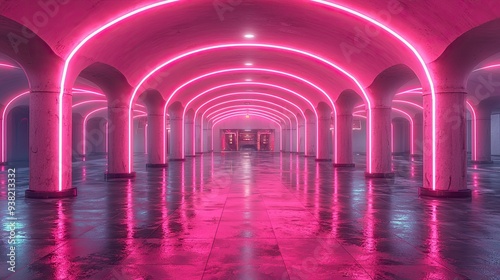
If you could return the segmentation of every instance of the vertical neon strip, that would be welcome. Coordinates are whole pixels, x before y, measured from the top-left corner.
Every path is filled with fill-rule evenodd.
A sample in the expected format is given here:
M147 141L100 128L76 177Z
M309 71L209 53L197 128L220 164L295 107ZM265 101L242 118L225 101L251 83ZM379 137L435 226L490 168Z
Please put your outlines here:
M391 122L391 152L394 153L394 141L395 143L394 138L394 125L392 121Z

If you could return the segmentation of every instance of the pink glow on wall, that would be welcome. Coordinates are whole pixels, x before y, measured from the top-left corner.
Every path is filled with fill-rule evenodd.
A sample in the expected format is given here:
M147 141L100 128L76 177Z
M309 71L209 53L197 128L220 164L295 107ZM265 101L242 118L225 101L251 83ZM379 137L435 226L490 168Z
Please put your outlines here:
M391 152L394 153L394 141L395 143L394 138L394 125L391 121Z
M106 140L105 147L105 152L108 153L109 137L109 123L110 122L106 121L105 130L105 142Z
M433 174L432 173L433 180L432 185L434 190L436 186L436 105L434 88L432 78L423 58L415 48L405 39L400 35L385 25L366 15L347 7L337 4L321 0L310 0L329 7L333 9L345 12L357 18L371 23L381 28L399 40L411 50L420 62L426 74L430 87L433 100L432 109L433 138L432 141L433 147L432 160ZM89 41L105 30L125 20L143 12L175 2L177 0L167 0L144 6L120 16L108 22L82 38L69 54L65 61L64 67L61 74L61 82L59 100L63 100L65 86L70 64L73 58L80 49ZM58 115L60 115L58 125L59 129L58 133L59 145L58 168L59 166L58 179L59 192L62 190L63 150L63 141L62 137L63 123L63 105L60 101ZM131 131L132 114L131 110L132 106L130 106L128 119L129 123L129 171L131 171ZM354 79L359 86L364 95L368 104L369 118L371 120L371 110L370 101L362 86ZM369 157L371 158L371 133L369 133L370 145ZM132 96L130 103L134 102L136 90ZM153 74L156 70L147 75L143 81ZM371 171L371 159L369 161L370 169ZM136 88L138 89L143 82ZM371 132L371 123L369 125Z
M10 100L7 103L3 109L2 116L2 129L1 134L2 132L1 139L2 145L1 149L2 155L1 160L2 158L2 162L6 162L6 152L7 154L6 147L6 114L8 109L12 103L13 103L20 98L28 94L29 92L30 91L25 91L15 96Z
M220 85L209 89L199 94L190 100L184 109L184 115L186 111L190 104L200 97L206 94L219 89L235 86L248 85L255 86L255 85L259 86L263 86L278 89L290 93L300 98L310 105L312 110L315 113L317 124L319 119L316 109L312 103L312 102L302 95L296 92L284 87L273 84L266 83L250 82L240 82L236 83L232 83ZM182 126L182 142L184 146L184 144L184 126ZM164 114L166 114L166 105L164 109ZM318 141L319 137L316 137L317 144L318 146ZM164 139L164 145L166 145L166 139ZM184 154L184 147L182 145L182 150ZM252 94L253 92L248 93Z
M203 126L204 120L206 112L207 112L214 108L223 104L226 104L234 102L240 102L245 101L262 103L271 104L275 106L279 107L293 115L296 121L297 126L296 130L297 136L297 152L299 152L299 141L300 135L299 128L299 124L297 116L291 111L285 107L269 101L262 100L250 98L246 98L242 99L235 99L228 101L217 103L217 104L206 109L203 113L201 117L201 124L200 128L201 132L201 151L203 151L203 133L204 135ZM213 98L208 101L204 103L196 109L194 116L195 123L197 118L197 114L200 109L209 103L217 99L238 94L239 93L233 93L231 94L227 94ZM277 98L288 103L289 104L296 107L302 114L305 120L305 115L302 111L299 106L285 99L271 95L265 94L261 95L266 95L273 98ZM243 93L247 95L249 93ZM256 93L251 93L254 94Z
M216 115L209 119L209 121L215 122L221 118L233 114L242 113L240 114L245 114L246 117L250 117L252 115L256 114L265 115L281 123L287 123L284 119L277 115L273 113L268 112L264 110L252 109L237 109L233 110L228 110L230 111L220 113Z
M214 149L213 145L214 145L213 135L214 136L213 130L216 124L217 124L225 120L239 116L245 116L248 114L244 113L235 113L237 114L229 115L225 116L217 120L213 123L211 128L212 134L212 150ZM280 127L280 150L282 150L283 141L282 128L281 124L277 121L273 119L266 115L262 115L257 113L254 113L250 116L254 116L266 119L275 123Z

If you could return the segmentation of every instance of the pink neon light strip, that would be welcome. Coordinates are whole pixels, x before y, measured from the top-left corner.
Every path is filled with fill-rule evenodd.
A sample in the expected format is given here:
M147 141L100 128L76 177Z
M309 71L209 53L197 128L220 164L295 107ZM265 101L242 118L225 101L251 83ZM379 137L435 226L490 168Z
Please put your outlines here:
M251 115L253 116L260 117L271 121L276 123L280 128L280 150L282 150L283 139L282 130L283 132L282 127L280 123L264 115L254 114ZM246 114L237 114L233 115L230 115L218 120L214 123L213 124L211 129L212 131L212 150L214 149L213 146L214 143L213 138L214 135L213 130L216 124L227 119L232 118L238 116L246 116Z
M285 107L269 101L262 100L256 99L251 99L245 98L243 99L235 99L223 102L221 102L216 105L210 107L204 111L201 117L201 139L203 139L204 132L203 129L204 117L207 112L215 107L225 104L236 102L249 101L254 102L271 104L289 112L290 114L294 116L296 121L297 127L297 152L299 152L299 124L297 116L291 111ZM237 94L235 93L231 94L226 94L212 99L204 103L196 109L194 116L195 123L196 122L197 116L198 111L207 104L217 99ZM294 106L301 112L302 112L299 106L285 99L272 95L268 95L269 97L276 98L280 99ZM203 151L203 141L201 141L201 151ZM304 117L305 120L305 114L302 113ZM268 94L263 94L266 95Z
M59 100L63 100L64 91L67 77L71 61L78 51L90 40L96 36L103 31L116 24L122 21L135 15L151 9L175 2L178 0L167 0L148 5L130 12L119 17L113 20L102 26L88 35L80 41L76 47L72 50L68 56L65 61L64 67L61 76L61 83L60 88ZM63 103L60 101L58 115L61 116L58 123L59 129L58 133L59 145L58 165L59 169L58 176L58 190L62 192L62 178L63 164L62 160L63 154L63 134L62 136L63 124L62 119L63 113ZM129 124L131 121L131 112L129 112ZM129 129L131 128L129 125Z
M193 98L188 103L185 108L186 109L190 104L203 95L216 90L223 88L235 86L245 85L249 85L256 86L254 85L269 87L281 90L292 94L299 97L311 106L312 110L315 113L317 124L319 119L316 109L312 103L306 98L298 93L287 88L272 84L265 83L249 82L239 82L237 83L233 83L220 85L209 89L199 94ZM182 141L184 145L184 126L183 126L182 135ZM166 105L164 109L164 114L166 114ZM316 138L318 146L318 141L319 137ZM308 122L305 122L306 127ZM253 92L249 92L250 95ZM184 148L181 149L184 151Z

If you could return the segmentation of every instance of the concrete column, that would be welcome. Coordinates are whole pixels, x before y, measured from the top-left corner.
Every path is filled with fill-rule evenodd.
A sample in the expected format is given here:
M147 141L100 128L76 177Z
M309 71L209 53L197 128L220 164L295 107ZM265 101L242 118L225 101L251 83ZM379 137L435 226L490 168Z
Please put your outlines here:
M317 128L318 130L318 140L319 146L317 147L318 151L316 161L331 161L330 148L328 145L331 133L330 128L331 118L331 114L332 110L325 102L320 102L317 109L319 117Z
M337 115L337 126L336 130L337 136L337 151L333 151L336 153L336 161L334 165L336 167L354 167L352 145L352 126L353 118L352 114L343 114L341 115Z
M370 157L367 156L367 166L366 177L377 178L393 177L394 173L392 170L391 143L391 107L376 107L371 109L372 113L372 128L370 132L367 129L367 133L371 133L372 137L372 146L371 167L370 171ZM367 154L368 154L370 150L367 146ZM369 141L367 141L367 145L369 145Z
M84 157L83 144L83 118L80 114L76 113L72 113L72 154L74 159L78 159L80 160Z
M292 124L291 132L292 134L292 138L290 151L294 153L298 153L297 146L297 142L300 139L297 139L297 128L296 124Z
M135 178L136 173L132 171L133 166L129 166L129 162L127 157L128 153L128 111L129 109L127 100L122 100L108 103L108 119L109 123L108 128L108 162L107 171L105 174L105 179L122 178Z
M148 125L147 130L147 153L148 161L145 167L152 168L160 168L167 167L166 158L165 146L163 141L165 136L166 131L164 123L164 115L157 112L148 112L147 121Z
M283 143L282 152L290 152L290 140L289 136L290 134L290 130L288 126L289 125L285 125L285 126L282 130Z
M184 125L185 125L184 132L185 138L184 136L185 150L185 156L189 157L193 157L196 156L194 147L195 141L194 137L195 137L194 116L194 109L189 109L185 116L185 120Z
M170 152L169 161L181 161L185 159L184 154L182 138L182 132L184 124L183 116L182 116L184 108L180 102L175 102L169 107L170 121Z
M305 111L306 117L306 121L305 136L306 140L305 147L305 156L308 157L316 157L316 117L314 113L310 110L309 109Z
M476 147L471 147L476 150L476 158L472 160L472 163L477 164L490 164L494 162L491 159L491 111L483 108L478 108L476 115Z
M423 115L419 113L417 114L416 114L414 118L413 129L413 152L412 156L422 156L423 152Z
M30 167L29 182L29 188L26 192L26 198L52 198L76 196L77 192L72 186L72 176L71 172L72 162L72 111L71 113L72 96L70 92L63 94L63 100L59 99L59 90L32 91L30 94L30 117L29 124L30 137L29 162ZM63 102L62 153L62 169L59 171L59 130L58 125L60 116L59 111L59 102Z
M393 133L392 142L392 155L404 155L408 153L409 147L408 143L410 138L410 134L408 121L405 119L397 118L392 121L392 135Z
M195 130L196 148L195 153L198 154L203 154L202 147L202 143L203 139L201 137L201 120L199 117L198 120L195 120Z
M424 95L424 139L425 143L424 164L424 187L419 189L420 195L429 196L452 197L467 197L471 195L470 190L467 189L466 180L466 132L465 105L466 93L457 89L450 89L449 87L444 90L437 90L436 95L436 129L437 133L436 142L436 168L434 173L433 166L432 149L432 97L427 91ZM435 176L435 186L433 183L433 176Z

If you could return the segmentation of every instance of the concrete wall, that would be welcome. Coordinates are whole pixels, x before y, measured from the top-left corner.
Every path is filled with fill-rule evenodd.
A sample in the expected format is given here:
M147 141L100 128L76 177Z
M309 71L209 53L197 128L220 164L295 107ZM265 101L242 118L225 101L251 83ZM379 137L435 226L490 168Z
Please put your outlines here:
M500 155L500 114L493 114L491 120L491 134L492 139L491 146L491 151L492 155Z

